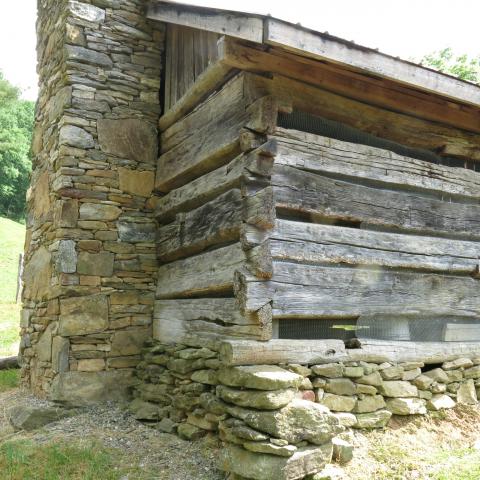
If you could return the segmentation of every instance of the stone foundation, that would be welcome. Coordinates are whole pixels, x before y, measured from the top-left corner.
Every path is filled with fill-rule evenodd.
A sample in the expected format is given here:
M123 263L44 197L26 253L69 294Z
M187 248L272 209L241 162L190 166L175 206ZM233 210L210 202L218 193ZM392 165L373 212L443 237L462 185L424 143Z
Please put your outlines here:
M480 359L461 358L438 366L426 366L420 362L408 362L397 364L356 362L309 365L288 364L275 366L269 365L227 367L221 364L216 351L206 348L151 343L145 350L144 359L137 367L137 375L141 383L135 388L135 398L130 408L137 419L150 422L163 431L177 434L185 439L193 440L210 432L218 434L224 445L220 467L233 474L232 479L246 478L262 480L275 479L301 479L319 471L332 460L332 438L344 428L382 428L387 426L392 415L424 415L428 412L454 407L456 403L477 404L477 392L480 388Z

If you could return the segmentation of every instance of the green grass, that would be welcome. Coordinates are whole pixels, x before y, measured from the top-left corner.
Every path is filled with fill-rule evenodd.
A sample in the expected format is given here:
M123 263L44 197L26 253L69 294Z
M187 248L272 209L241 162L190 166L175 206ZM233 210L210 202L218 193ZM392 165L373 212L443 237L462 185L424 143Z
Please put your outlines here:
M34 444L26 440L14 440L0 444L0 477L4 480L115 480L122 478L140 478L141 472L135 470L118 467L120 458L118 452L106 448L92 441L86 441L79 443L66 444L61 441L44 444ZM130 472L134 476L127 476Z
M18 385L19 375L19 370L4 370L0 372L0 393L14 388Z
M0 218L0 357L13 355L17 353L18 349L18 331L20 306L15 303L16 290L17 286L18 256L23 250L24 239L25 235L25 226L21 224L5 218Z

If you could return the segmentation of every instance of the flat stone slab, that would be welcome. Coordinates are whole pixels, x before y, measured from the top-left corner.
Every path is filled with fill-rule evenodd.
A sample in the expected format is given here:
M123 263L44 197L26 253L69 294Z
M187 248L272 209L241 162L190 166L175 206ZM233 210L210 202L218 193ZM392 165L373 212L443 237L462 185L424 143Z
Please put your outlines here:
M418 398L396 398L387 400L387 409L394 414L399 415L415 415L417 414L422 415L427 413L425 405L426 404L425 400Z
M239 366L226 368L219 370L218 379L224 385L235 387L241 387L262 390L278 390L290 388L298 388L303 381L303 377L295 373L276 366L264 365L256 365L252 366Z
M245 450L244 448L231 444L227 444L222 452L222 469L247 478L257 480L298 480L302 479L307 475L315 473L321 470L332 459L332 444L328 443L320 446L310 446L299 448L291 457L283 457L275 455L261 454Z
M441 394L437 394L432 396L432 398L427 402L427 406L428 410L439 411L437 410L448 409L455 407L456 403L452 398L447 395Z
M295 399L285 407L279 410L267 411L261 411L239 407L227 407L227 412L231 415L242 420L253 429L266 433L274 437L285 440L292 445L304 440L317 445L321 445L328 441L343 430L337 418L325 406L301 399Z
M388 423L392 415L391 411L385 410L380 410L370 413L364 413L356 415L357 423L352 427L361 429L362 428L368 429L371 428L381 428L385 427Z
M19 405L13 407L8 410L7 415L10 423L15 431L26 430L26 431L35 430L49 424L74 415L78 412L75 410L69 410L57 407L36 407Z
M380 393L388 397L418 397L418 392L417 387L413 385L406 381L385 381L382 385L378 387Z
M281 408L289 404L291 400L295 397L296 390L290 389L270 391L250 390L241 390L219 385L216 390L218 397L225 401L239 406L253 408L257 409L274 410Z

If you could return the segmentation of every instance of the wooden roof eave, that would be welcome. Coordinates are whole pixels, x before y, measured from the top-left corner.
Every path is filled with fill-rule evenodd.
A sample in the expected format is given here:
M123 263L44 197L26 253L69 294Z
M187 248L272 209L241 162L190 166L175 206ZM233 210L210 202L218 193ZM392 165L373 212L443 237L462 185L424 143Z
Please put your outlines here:
M345 68L380 78L384 78L400 84L463 104L480 107L480 87L471 83L380 52L376 50L360 46L348 41L270 17L226 10L195 6L162 0L154 0L150 2L147 15L150 19L218 33L259 44L274 46L303 57L307 57L336 64Z

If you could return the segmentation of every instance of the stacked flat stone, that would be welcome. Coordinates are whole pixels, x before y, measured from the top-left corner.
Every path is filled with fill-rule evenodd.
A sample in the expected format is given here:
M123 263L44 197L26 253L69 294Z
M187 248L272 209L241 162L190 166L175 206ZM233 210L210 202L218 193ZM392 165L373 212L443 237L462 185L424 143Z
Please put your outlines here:
M379 364L362 362L338 363L315 365L310 368L315 376L311 379L317 401L325 405L338 415L343 425L358 428L378 428L387 425L391 415L424 415L429 410L437 410L454 407L456 403L477 404L477 393L480 382L480 359L461 358L450 362L445 362L441 367L431 368L420 362L407 362L396 364L386 362Z
M158 141L157 124L160 112L159 101L161 62L164 39L164 26L146 21L143 0L38 0L38 68L40 84L32 149L33 155L32 187L29 191L26 238L24 307L21 320L23 381L37 395L44 396L49 392L53 400L85 402L125 397L134 380L133 371L140 359L141 347L150 336L157 266L152 192Z
M219 371L218 379L220 383L216 390L217 396L226 403L226 410L230 418L220 423L220 437L224 442L222 468L244 478L260 480L269 479L288 480L301 479L307 475L319 472L332 458L333 449L332 438L343 430L338 419L330 413L329 409L303 398L299 389L304 382L304 377L297 373L275 366L260 365L224 368Z
M144 359L137 367L137 375L142 382L134 391L135 398L129 407L137 419L152 422L159 422L157 426L160 430L170 433L176 432L183 438L192 440L200 437L209 432L217 430L219 421L226 418L224 408L216 401L215 392L219 363L216 352L206 348L194 348L183 345L165 345L155 343L145 349Z
M137 374L142 383L135 388L135 398L129 407L137 419L150 422L156 428L169 433L176 433L184 439L193 440L210 432L217 433L225 446L221 463L223 469L232 474L232 478L294 480L319 471L331 460L333 451L332 438L343 429L339 421L326 407L305 398L305 386L311 387L308 378L309 368L293 365L282 368L278 366L251 366L225 367L220 364L217 352L208 348L196 348L183 345L168 345L153 342L144 350L144 359L137 367Z
M342 463L351 459L352 447L333 437L346 427L361 428L384 428L393 415L423 415L430 411L452 408L457 403L476 404L480 386L480 359L461 358L435 366L427 366L420 362L387 363L357 362L332 363L306 366L297 364L228 366L222 364L215 343L203 348L184 345L167 345L151 341L137 369L139 379L131 409L137 419L150 422L158 429L192 440L209 433L217 434L224 444L221 467L231 474L230 479L283 480L301 479L319 471L333 458Z

